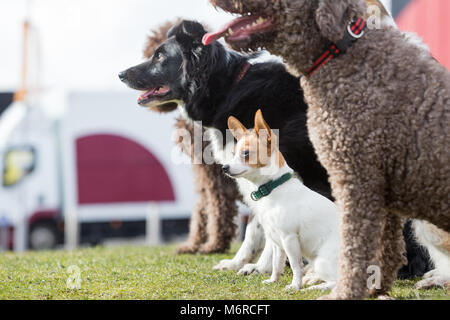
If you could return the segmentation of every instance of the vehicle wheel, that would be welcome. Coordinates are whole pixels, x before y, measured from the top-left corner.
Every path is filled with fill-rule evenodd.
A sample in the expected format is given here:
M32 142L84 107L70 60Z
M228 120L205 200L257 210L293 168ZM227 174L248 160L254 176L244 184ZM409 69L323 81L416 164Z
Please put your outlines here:
M29 237L30 241L29 240L31 249L36 250L40 250L51 249L55 247L57 243L57 236L55 226L49 223L41 223L32 227Z

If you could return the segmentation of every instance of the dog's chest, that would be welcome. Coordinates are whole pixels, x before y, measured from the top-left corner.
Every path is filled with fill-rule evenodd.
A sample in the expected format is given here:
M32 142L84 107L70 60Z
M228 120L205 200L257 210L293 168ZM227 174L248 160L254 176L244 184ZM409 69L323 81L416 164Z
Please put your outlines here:
M286 185L281 187L276 190L272 191L271 195L263 198L258 201L251 200L251 193L257 189L255 185L244 179L237 179L237 183L246 203L250 208L262 225L267 235L277 243L281 240L281 235L284 234L297 233L299 229L298 208L296 204L293 204L292 200L299 196L297 188ZM297 186L292 182L289 185Z

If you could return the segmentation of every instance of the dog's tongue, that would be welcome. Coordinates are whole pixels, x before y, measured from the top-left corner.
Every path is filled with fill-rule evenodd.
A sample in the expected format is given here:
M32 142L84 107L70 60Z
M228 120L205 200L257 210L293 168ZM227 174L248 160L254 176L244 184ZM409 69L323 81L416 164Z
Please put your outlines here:
M242 27L252 22L256 21L257 17L251 16L242 16L244 17L240 17L233 20L228 23L223 27L216 32L213 32L207 33L203 36L202 41L205 46L210 44L215 41L225 36L230 29L234 32L238 30Z
M205 46L210 44L213 42L218 40L224 36L226 35L227 29L223 30L221 30L217 32L206 33L203 37L202 41Z
M157 88L154 88L150 90L141 95L139 98L141 100L145 99L154 94Z

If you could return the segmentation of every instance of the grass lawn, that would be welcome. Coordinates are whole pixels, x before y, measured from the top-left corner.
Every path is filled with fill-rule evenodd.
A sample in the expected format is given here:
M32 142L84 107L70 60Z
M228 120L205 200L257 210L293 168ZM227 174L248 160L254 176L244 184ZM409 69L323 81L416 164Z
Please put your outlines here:
M324 293L318 292L287 292L282 289L290 282L292 274L288 268L279 284L264 285L260 282L268 277L264 275L239 276L234 272L223 272L213 271L212 268L219 260L232 257L232 254L222 254L206 256L176 255L173 246L151 248L134 246L102 247L82 249L71 252L59 251L37 252L29 252L22 254L0 254L0 299L257 299L315 299ZM414 281L397 281L391 295L398 299L450 299L450 294L444 290L423 291L414 289ZM69 276L69 266L77 266L81 273L81 289L68 289L66 283ZM238 247L234 246L232 252L236 251Z

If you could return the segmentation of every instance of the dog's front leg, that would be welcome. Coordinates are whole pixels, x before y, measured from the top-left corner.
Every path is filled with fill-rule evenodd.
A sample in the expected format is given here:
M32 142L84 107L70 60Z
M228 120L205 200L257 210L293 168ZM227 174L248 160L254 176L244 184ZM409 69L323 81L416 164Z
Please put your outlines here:
M283 247L287 255L291 267L293 272L293 279L291 284L285 287L288 290L299 290L302 285L302 276L303 272L302 267L302 257L300 244L298 234L292 234L294 235L289 235L282 238Z
M346 172L330 178L334 194L337 200L337 204L341 212L341 241L339 261L339 281L329 296L322 297L322 299L364 299L368 294L368 288L369 280L381 281L380 271L376 259L380 246L383 224L387 214L384 204L384 184L376 179L383 176L376 174L372 177L365 172L354 174ZM336 179L340 177L346 177L345 181ZM369 278L374 275L374 279Z
M397 277L398 271L402 266L407 264L405 242L403 236L404 219L394 213L390 212L386 218L382 235L380 256L381 272L382 279L380 287L370 289L370 295L381 299L390 299L388 293Z
M273 254L272 259L272 273L270 279L266 280L263 281L263 284L272 283L277 282L280 278L280 277L283 272L286 262L286 255L282 249L272 241L267 239L265 240L271 242Z
M240 248L236 254L233 259L229 260L230 259L223 260L213 268L216 270L239 270L246 264L254 260L261 251L265 243L264 236L264 232L262 227L255 216L251 216L248 224L246 229L245 236L244 240ZM271 259L271 252L272 250L270 245L270 255L267 260L269 265L269 271L270 273L272 260Z
M190 219L189 236L187 241L178 246L177 251L178 254L192 254L197 253L200 246L207 241L207 225L208 215L207 210L209 199L206 192L201 186L203 173L208 170L207 165L201 164L195 164L192 166L199 195L199 198L194 208Z
M223 174L222 165L213 164L211 165L205 165L208 169L205 173L202 183L205 190L206 197L208 198L207 209L208 216L206 228L207 234L207 241L200 246L198 252L203 254L222 253L229 249L236 234L236 226L234 219L237 214L237 206L236 202L238 194L236 183L228 177Z
M242 275L249 275L253 273L257 273L262 274L271 273L272 269L272 264L273 248L270 242L265 242L264 250L263 251L261 255L256 264L247 264L242 267L237 274Z

